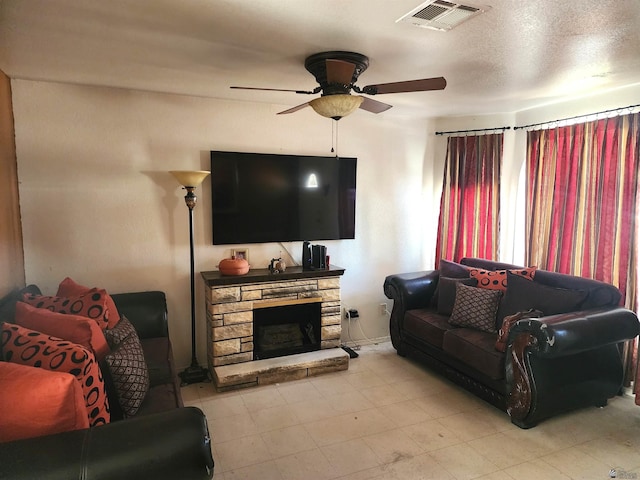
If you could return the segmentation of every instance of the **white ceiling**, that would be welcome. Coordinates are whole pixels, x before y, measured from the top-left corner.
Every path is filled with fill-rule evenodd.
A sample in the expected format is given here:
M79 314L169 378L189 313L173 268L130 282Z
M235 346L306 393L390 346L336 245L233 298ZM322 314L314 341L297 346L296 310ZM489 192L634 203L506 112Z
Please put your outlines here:
M444 116L512 112L640 82L640 0L493 0L465 2L477 6L490 6L489 11L445 33L421 28L395 21L423 2L413 0L0 0L0 68L10 77L129 88L282 105L284 109L314 98L293 93L230 90L231 85L311 90L316 86L313 76L304 69L304 59L310 54L330 50L348 50L368 55L370 68L360 76L359 85L444 76L449 84L444 91L380 95L376 98L395 107L379 115Z

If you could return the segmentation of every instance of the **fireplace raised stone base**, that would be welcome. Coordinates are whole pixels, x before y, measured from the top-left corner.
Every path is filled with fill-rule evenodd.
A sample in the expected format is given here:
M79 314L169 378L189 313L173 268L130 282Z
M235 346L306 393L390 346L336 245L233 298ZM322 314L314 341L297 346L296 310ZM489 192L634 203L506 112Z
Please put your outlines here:
M349 365L349 354L340 348L333 348L318 351L285 356L217 367L213 368L213 379L218 391L223 391L295 380L341 370L347 370Z
M345 271L337 267L327 269L306 271L299 267L290 267L284 273L272 274L266 269L254 269L244 276L222 276L219 271L201 272L205 285L207 320L207 353L209 368L217 388L222 390L283 381L348 368L349 356L340 348L341 322L340 277ZM254 310L274 306L298 305L311 302L320 302L320 350L262 360L254 360Z

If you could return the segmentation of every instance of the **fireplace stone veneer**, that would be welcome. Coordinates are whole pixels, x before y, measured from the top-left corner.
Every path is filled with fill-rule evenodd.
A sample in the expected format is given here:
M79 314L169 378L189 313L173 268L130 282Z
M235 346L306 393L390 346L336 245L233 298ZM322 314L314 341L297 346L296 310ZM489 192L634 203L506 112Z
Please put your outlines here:
M207 317L207 356L210 371L218 389L225 389L232 383L238 387L284 380L291 376L298 378L328 371L348 368L348 354L340 349L341 322L340 277L345 270L334 266L328 269L307 271L299 267L289 267L284 273L272 274L266 269L252 269L248 274L241 276L224 276L218 271L200 272L204 280ZM284 360L270 363L271 359L254 361L253 326L254 310L272 305L300 304L309 301L321 301L320 350L336 349L336 355L326 352L322 355L300 354L277 358ZM236 378L236 372L263 372L246 378ZM244 365L239 369L232 369L233 365L251 362L256 365ZM277 374L280 368L286 370L285 376ZM223 381L222 376L231 376L232 380Z

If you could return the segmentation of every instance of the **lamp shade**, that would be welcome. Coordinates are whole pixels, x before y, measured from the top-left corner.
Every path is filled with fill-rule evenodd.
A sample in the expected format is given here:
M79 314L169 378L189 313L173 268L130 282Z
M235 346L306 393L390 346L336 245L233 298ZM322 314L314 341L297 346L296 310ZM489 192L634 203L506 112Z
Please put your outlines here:
M319 115L337 120L354 112L362 103L364 98L360 96L349 95L345 94L337 94L333 95L326 95L312 100L308 103Z
M199 186L210 173L209 171L169 171L178 181L182 185L186 187L195 187Z

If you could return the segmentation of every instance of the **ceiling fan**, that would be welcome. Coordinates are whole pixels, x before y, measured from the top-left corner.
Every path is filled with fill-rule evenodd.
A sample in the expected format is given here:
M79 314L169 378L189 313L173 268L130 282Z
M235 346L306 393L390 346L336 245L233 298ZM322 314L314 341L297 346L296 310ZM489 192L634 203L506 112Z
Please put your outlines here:
M231 86L235 89L293 92L299 94L313 95L321 92L321 96L310 101L283 111L277 114L289 114L310 106L320 115L338 120L359 108L376 114L391 109L391 105L360 95L351 95L351 89L359 94L371 95L438 90L443 90L446 86L446 80L442 77L368 85L362 88L356 85L359 75L369 67L369 58L359 53L342 51L331 51L314 54L305 59L305 67L315 78L319 85L311 91L270 88L246 87Z

